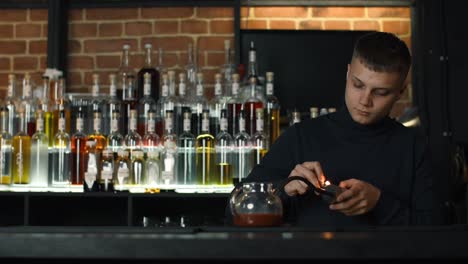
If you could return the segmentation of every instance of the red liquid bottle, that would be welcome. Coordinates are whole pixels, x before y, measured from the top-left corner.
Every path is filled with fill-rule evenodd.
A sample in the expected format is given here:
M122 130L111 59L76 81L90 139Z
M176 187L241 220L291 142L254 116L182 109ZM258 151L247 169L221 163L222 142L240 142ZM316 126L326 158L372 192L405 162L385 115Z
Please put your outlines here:
M160 89L159 85L160 83L160 74L158 70L153 67L152 62L152 44L145 44L145 67L141 68L137 75L138 88L137 93L137 98L142 98L144 95L145 75L147 72L150 76L151 81L150 84L150 95L155 102L159 99Z
M83 131L83 127L84 123L83 119L83 115L80 108L76 121L76 133L72 135L71 142L72 163L71 165L72 169L71 174L71 184L76 185L82 185L84 178L84 173L86 169L85 157L87 136Z
M232 135L236 134L239 130L238 125L238 119L240 111L242 107L242 103L240 102L239 93L239 81L240 77L239 74L232 74L232 81L231 92L232 96L228 102L227 107L227 111L228 111L227 115L228 123L228 133Z

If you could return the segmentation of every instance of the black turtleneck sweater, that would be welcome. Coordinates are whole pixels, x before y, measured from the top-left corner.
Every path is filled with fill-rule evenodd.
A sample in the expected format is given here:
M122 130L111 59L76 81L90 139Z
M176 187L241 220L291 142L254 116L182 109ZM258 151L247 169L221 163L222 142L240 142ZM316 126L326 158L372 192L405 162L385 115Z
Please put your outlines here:
M299 226L325 227L389 225L432 224L433 205L434 205L431 175L425 147L425 140L414 131L387 117L375 124L365 126L354 122L346 108L345 106L337 112L299 123L289 128L278 138L260 164L255 167L245 181L268 181L278 184L286 179L296 165L308 161L319 161L326 178L332 183L338 185L341 181L353 178L370 183L381 190L381 196L374 209L365 214L357 216L347 216L337 211L332 211L321 198L314 194L291 197L285 194L281 195L285 209L285 219Z

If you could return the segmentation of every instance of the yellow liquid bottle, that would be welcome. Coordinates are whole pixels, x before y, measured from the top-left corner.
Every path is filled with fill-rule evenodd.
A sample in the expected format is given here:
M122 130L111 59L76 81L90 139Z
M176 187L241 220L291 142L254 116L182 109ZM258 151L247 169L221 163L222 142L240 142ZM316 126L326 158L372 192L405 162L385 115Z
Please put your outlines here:
M272 145L280 135L280 106L279 101L275 95L274 97L274 86L273 79L274 77L273 72L267 72L266 77L267 81L266 86L267 104L266 105L266 115L265 119L266 123L265 125L266 129L265 134L268 138L268 146Z
M29 170L30 168L30 158L31 140L29 136L25 131L25 120L24 113L20 113L20 126L19 131L13 138L12 146L13 148L13 153L12 157L13 161L12 170L12 175L13 179L12 183L20 185L29 184L30 180Z
M213 185L220 184L219 178L216 177L216 161L215 144L215 140L214 136L210 134L209 129L209 111L204 111L202 115L202 126L200 135L197 136L196 143L196 157L197 179L198 184L203 185Z
M1 120L0 137L0 185L9 185L11 182L11 178L12 156L12 140L11 136L8 132L8 108L2 108L0 115Z
M98 168L101 168L100 163L102 159L102 153L105 148L106 148L107 144L107 139L101 132L101 122L102 124L101 113L98 111L94 111L94 115L93 113L94 118L93 123L94 131L92 134L88 136L88 140L92 140L96 143L95 148L97 158ZM98 169L98 178L100 178L100 169Z

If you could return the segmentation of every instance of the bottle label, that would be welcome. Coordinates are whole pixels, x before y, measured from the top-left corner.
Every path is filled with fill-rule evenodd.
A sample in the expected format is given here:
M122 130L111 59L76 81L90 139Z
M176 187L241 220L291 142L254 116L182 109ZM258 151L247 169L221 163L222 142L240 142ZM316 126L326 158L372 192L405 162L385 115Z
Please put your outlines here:
M254 50L250 50L252 51L249 51L249 62L255 62L256 60L256 52Z
M7 93L7 97L13 97L13 84L9 84L8 86Z
M199 96L203 96L203 85L199 84L196 86L196 95Z
M44 127L43 123L44 124L43 120L44 121L42 118L37 118L36 121L36 130L39 131L43 132Z
M112 180L112 171L106 170L105 169L101 171L101 178L104 180Z
M239 131L245 131L245 119L241 118L239 120Z
M115 118L111 120L111 128L112 132L117 132L118 130L119 125L118 124L118 119Z
M151 85L147 83L145 83L144 86L144 95L145 95L149 96L151 93Z
M186 94L186 87L185 83L180 83L179 86L179 95L183 95L182 96Z
M168 95L169 89L168 85L163 85L162 88L162 95L163 97L167 97Z
M94 96L98 96L99 92L99 85L93 85L92 88L92 95Z
M130 127L130 130L134 130L132 131L136 130L137 122L138 121L134 118L131 118L129 123Z
M222 93L222 87L221 83L216 83L215 86L215 90L214 88L215 95L221 95Z
M58 123L58 128L59 130L64 131L65 129L65 118L59 118Z
M256 127L257 131L262 132L264 129L264 120L262 119L257 119L256 122Z
M148 119L147 127L148 125L147 130L149 133L153 133L155 130L155 121L154 119L150 119L149 121Z
M273 84L271 83L267 83L266 86L266 94L269 95L273 95Z
M228 127L228 122L226 118L221 118L220 121L220 130L223 131L227 131Z
M95 131L100 131L101 127L101 119L99 118L94 118L93 123L93 127Z
M84 122L82 118L77 118L76 123L76 129L79 131L83 131L84 126Z
M109 90L110 88L110 96L115 97L113 96L117 96L117 88L115 84L111 84Z
M24 84L23 91L23 97L30 97L31 95L31 85L29 84L25 85Z
M233 83L232 86L232 93L233 95L237 95L239 91L239 83Z
M184 119L183 124L183 129L185 132L189 132L191 129L191 120L189 119Z
M208 131L209 129L209 119L202 119L202 131Z
M165 121L165 129L169 131L170 129L172 132L173 126L173 122L171 118L166 118Z

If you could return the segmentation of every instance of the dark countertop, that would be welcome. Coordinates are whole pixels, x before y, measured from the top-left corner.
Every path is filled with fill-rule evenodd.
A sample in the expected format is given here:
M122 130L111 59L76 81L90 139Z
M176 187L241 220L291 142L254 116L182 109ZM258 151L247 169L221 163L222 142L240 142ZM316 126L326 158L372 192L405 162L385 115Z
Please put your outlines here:
M468 260L468 226L460 225L456 226L430 227L407 227L336 230L329 231L299 228L250 228L216 227L176 228L80 227L12 227L0 228L0 259L60 259L101 260L124 259L147 260L218 260L295 259L301 260L308 259L333 260L343 259L364 261L377 260L422 260L426 259L437 260Z

